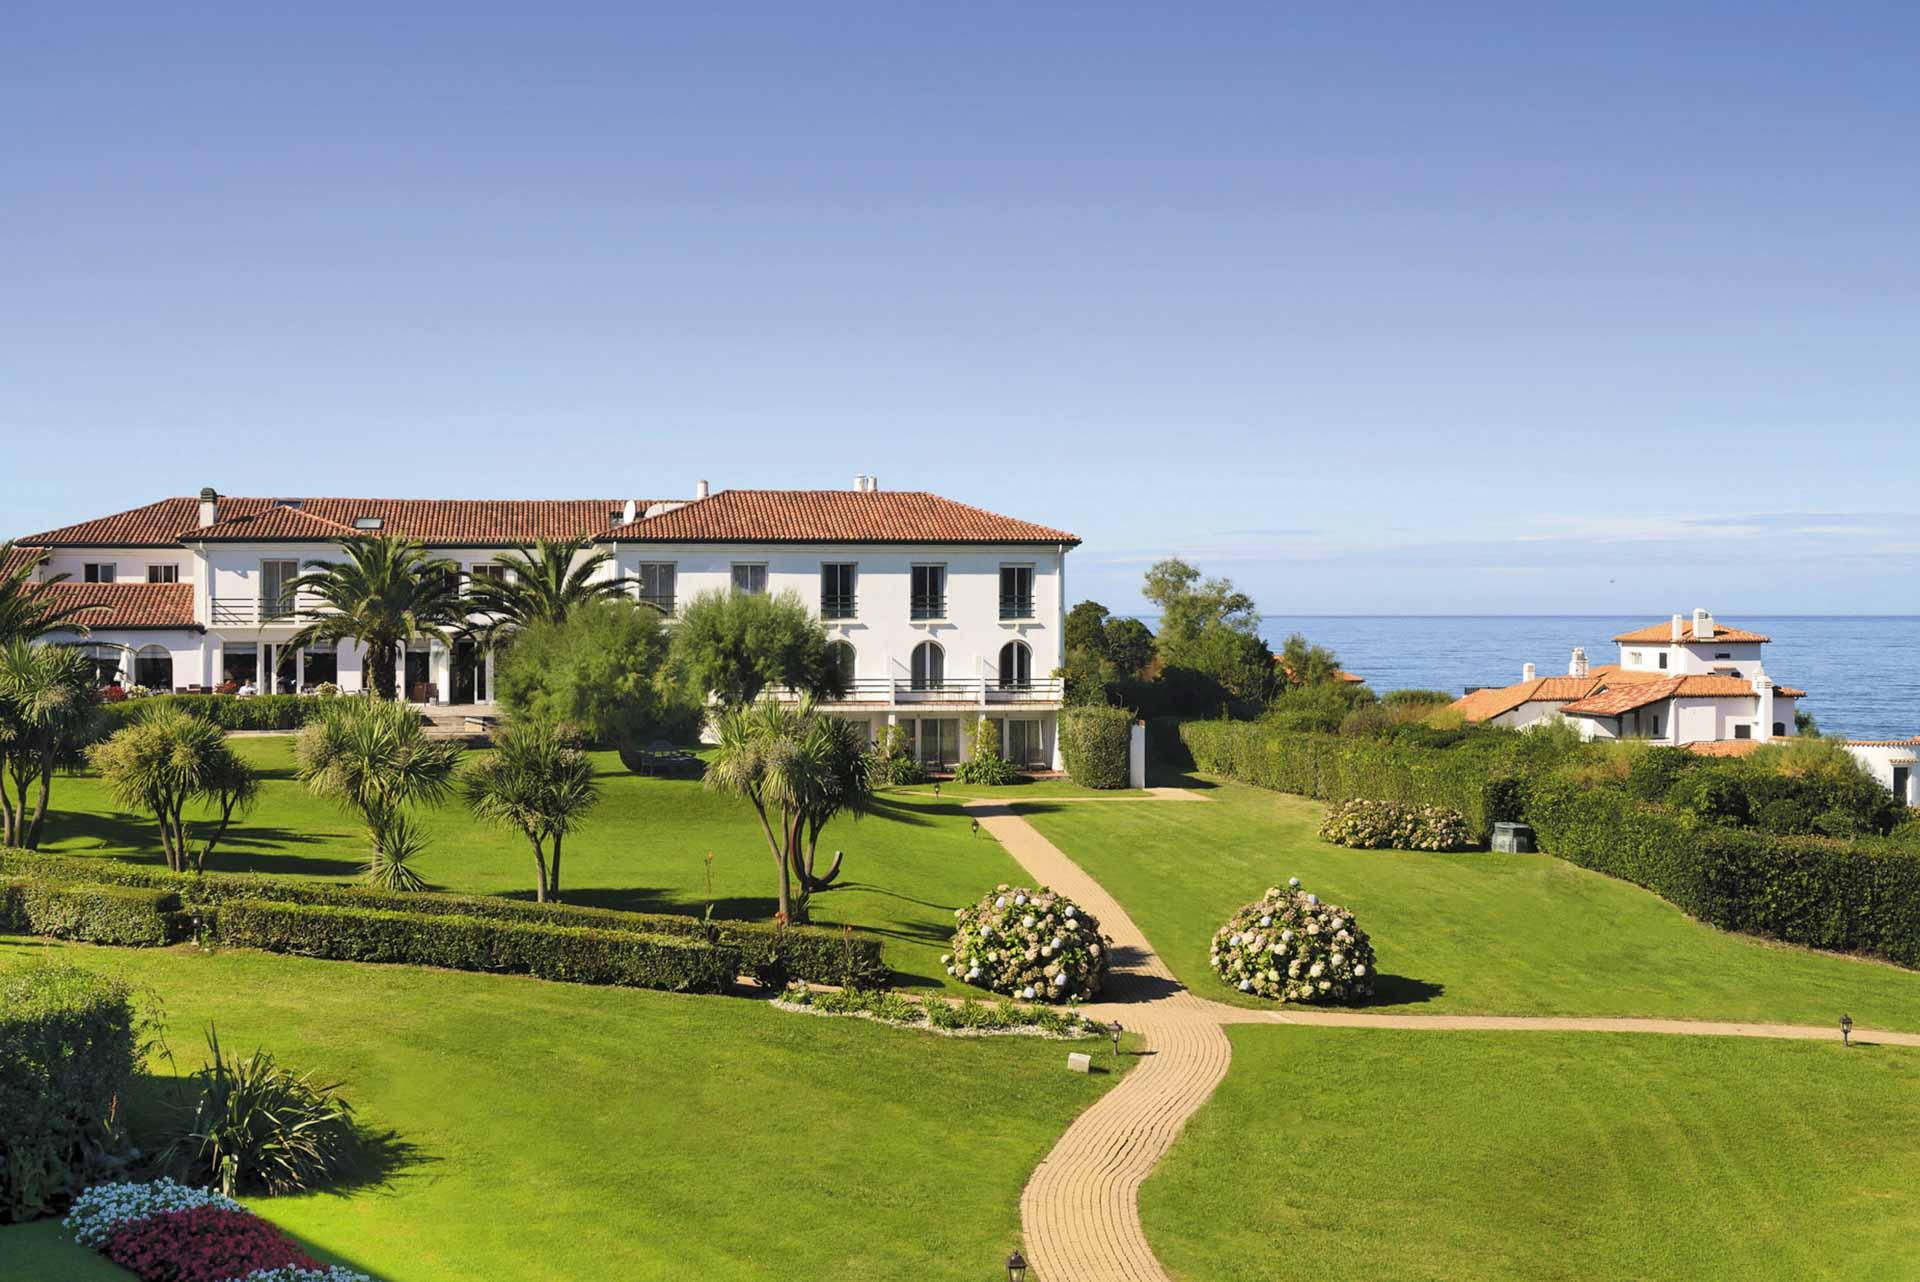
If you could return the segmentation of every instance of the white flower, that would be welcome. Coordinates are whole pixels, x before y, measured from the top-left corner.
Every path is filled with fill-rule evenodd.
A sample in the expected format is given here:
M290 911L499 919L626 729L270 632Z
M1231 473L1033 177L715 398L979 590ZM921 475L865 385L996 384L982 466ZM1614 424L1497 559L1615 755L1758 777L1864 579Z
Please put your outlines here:
M1364 964L1358 964L1353 968L1353 972L1356 977L1364 977L1368 971Z
M1323 974L1324 970L1324 965L1319 962L1315 962L1311 967L1309 973L1310 977L1317 978Z
M1344 960L1344 955L1337 951L1331 954L1330 961L1332 965L1337 966L1341 965Z
M1248 991L1251 986L1250 981L1243 979L1238 984L1239 991Z
M1051 957L1053 954L1053 949L1051 945L1041 946L1040 953L1041 957Z
M1052 941L1051 947L1057 950L1063 947L1065 942L1062 936L1056 935Z
M1023 988L1022 993L1023 998L1027 1000L1033 1000L1036 996L1036 989L1030 985Z
M1072 904L1068 904L1064 910L1065 915L1069 918L1075 917L1077 911L1076 906Z
M1056 987L1064 986L1067 982L1067 977L1063 970L1062 972L1056 975L1054 981Z
M997 898L995 902L996 908L1005 909L1008 905L1008 898L1003 895Z
M943 964L952 962L953 958L952 954L942 954L941 959Z
M1307 900L1310 905L1319 906L1319 901L1316 894L1308 894Z
M1093 944L1089 946L1089 952L1093 957L1098 957L1101 952L1101 947L1097 944Z
M1270 927L1272 923L1272 919L1270 915L1266 915L1261 917L1259 924L1262 928Z
M1281 939L1283 943L1291 943L1294 937L1294 933L1290 930L1282 930Z
M1289 887L1297 889L1301 885L1299 878L1295 877L1289 878Z
M1018 894L1014 896L1014 902L1015 906L1021 906L1027 903L1027 896L1023 894Z

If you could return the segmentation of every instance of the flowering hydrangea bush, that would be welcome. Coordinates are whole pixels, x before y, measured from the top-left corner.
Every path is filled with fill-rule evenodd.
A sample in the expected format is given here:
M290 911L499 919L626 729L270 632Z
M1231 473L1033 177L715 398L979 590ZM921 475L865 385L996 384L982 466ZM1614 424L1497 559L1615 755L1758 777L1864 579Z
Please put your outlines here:
M318 1269L320 1264L302 1251L275 1226L243 1210L208 1205L187 1210L163 1212L122 1226L109 1235L101 1249L104 1256L147 1282L230 1282L263 1270L291 1266Z
M1297 877L1285 888L1269 888L1262 899L1242 907L1217 931L1211 944L1210 963L1222 979L1244 993L1282 1002L1348 1002L1373 995L1375 957L1368 938L1343 907L1327 904L1301 889Z
M1340 846L1371 849L1382 848L1428 851L1466 850L1477 844L1471 827L1461 813L1438 806L1415 806L1386 801L1351 800L1330 808L1320 830L1322 838Z
M180 1184L168 1177L145 1183L113 1183L94 1186L76 1198L62 1224L78 1244L98 1250L117 1228L160 1214L209 1206L241 1211L240 1204L214 1191Z
M1044 887L1033 889L1002 884L974 905L956 910L957 926L951 953L942 956L947 973L974 985L1029 1001L1057 1002L1090 1000L1099 990L1109 968L1109 940L1099 932L1098 922L1072 902Z

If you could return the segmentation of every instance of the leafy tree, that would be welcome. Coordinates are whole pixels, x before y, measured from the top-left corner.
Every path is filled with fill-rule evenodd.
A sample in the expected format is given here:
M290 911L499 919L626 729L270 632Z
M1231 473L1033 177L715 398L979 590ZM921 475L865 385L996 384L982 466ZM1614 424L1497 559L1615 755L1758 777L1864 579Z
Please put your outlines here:
M1301 633L1292 633L1283 645L1278 662L1278 679L1285 686L1291 688L1335 680L1339 667L1337 656L1328 648L1311 644Z
M1064 624L1065 651L1088 653L1106 657L1106 629L1110 613L1103 604L1089 600L1078 603L1069 611Z
M1120 676L1138 677L1152 662L1156 654L1154 634L1140 620L1128 617L1112 617L1107 621L1103 635L1106 658Z
M474 630L489 645L512 633L537 623L563 624L574 610L589 604L624 598L629 581L623 578L601 576L602 569L613 562L613 553L603 550L580 559L587 540L543 541L502 554L496 561L506 573L499 576L475 578L468 586L469 609L483 621Z
M699 594L689 603L674 630L670 665L698 703L711 696L726 708L750 704L768 687L789 689L822 698L835 698L845 693L844 677L831 652L825 629L795 593L768 594L715 591Z
M874 767L862 730L847 720L820 712L808 698L789 706L770 698L751 704L720 705L711 717L718 742L705 776L708 788L747 799L754 810L778 869L778 910L782 921L805 922L811 894L831 887L842 868L838 851L825 874L815 874L815 857L820 833L832 819L845 812L857 818L871 803Z
M0 795L0 844L36 850L49 804L54 769L77 762L81 748L94 734L98 719L98 690L93 664L80 650L61 645L37 645L17 636L0 647Z
M600 799L591 761L565 730L545 721L518 721L496 735L493 751L465 772L460 784L474 816L521 832L529 840L536 865L536 901L560 900L563 843Z
M670 641L657 611L625 599L590 602L573 608L565 619L535 621L516 634L496 665L496 697L511 719L547 722L572 728L593 744L621 746L658 734L670 737L697 724L693 710L664 676Z
M408 811L417 804L437 805L449 795L462 748L458 741L429 739L418 714L405 704L358 698L329 699L296 739L296 773L314 795L332 798L364 821L369 844L368 881L388 890L424 890L426 882L408 862L424 848L426 838L409 820Z
M1238 700L1264 700L1273 683L1273 663L1270 650L1259 636L1259 618L1255 602L1224 577L1203 580L1198 569L1176 557L1157 562L1147 573L1142 593L1160 609L1160 629L1155 638L1157 653L1165 668L1187 668L1215 680Z
M11 541L0 543L0 644L16 639L35 640L63 627L85 633L85 616L106 608L99 605L76 605L58 606L53 598L39 590L46 585L66 581L70 575L56 574L39 583L34 580L35 571L49 558L45 549L17 549Z
M466 612L459 587L458 568L452 561L431 555L418 541L384 537L342 540L343 562L308 561L309 571L287 584L289 593L307 593L319 598L325 609L300 610L298 617L305 623L282 648L287 656L316 641L354 641L366 647L365 669L379 698L392 701L397 695L396 667L401 649L410 638L425 636L450 644L449 630L463 624Z
M259 775L231 747L222 729L212 721L191 716L177 706L158 705L147 708L140 717L89 751L89 759L119 803L152 813L158 822L164 855L170 870L202 872L235 817L249 809L259 795ZM187 805L198 802L210 807L215 815L196 826L186 816Z

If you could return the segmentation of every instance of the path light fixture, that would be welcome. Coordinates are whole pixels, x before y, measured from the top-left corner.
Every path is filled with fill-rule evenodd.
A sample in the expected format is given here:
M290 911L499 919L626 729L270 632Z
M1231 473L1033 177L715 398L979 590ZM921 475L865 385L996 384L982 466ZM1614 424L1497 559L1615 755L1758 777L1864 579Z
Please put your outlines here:
M1844 1047L1850 1045L1850 1034L1853 1022L1850 1015L1843 1013L1840 1019L1840 1028Z
M974 817L971 821L970 831L970 835L976 837L980 829L980 824L978 818Z
M1113 1045L1114 1056L1117 1062L1121 1035L1124 1030L1120 1022L1115 1020L1108 1029Z
M1027 1262L1017 1249L1008 1256L1006 1263L1007 1276L1010 1282L1024 1282L1027 1269Z
M937 800L941 793L941 782L937 780L932 783L933 794Z

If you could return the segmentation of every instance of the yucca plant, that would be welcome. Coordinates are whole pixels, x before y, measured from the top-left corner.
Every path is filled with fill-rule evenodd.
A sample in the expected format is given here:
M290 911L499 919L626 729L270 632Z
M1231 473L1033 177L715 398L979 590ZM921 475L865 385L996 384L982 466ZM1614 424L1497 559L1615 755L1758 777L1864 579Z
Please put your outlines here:
M429 739L418 713L408 705L357 698L342 698L325 704L318 719L308 723L296 741L296 774L315 795L331 797L365 822L369 846L368 880L387 889L425 889L425 882L407 863L425 846L425 835L412 825L407 812L417 804L437 805L450 795L462 747L457 741Z
M191 1184L215 1183L227 1197L240 1192L286 1193L312 1189L350 1168L356 1148L352 1107L337 1094L341 1083L315 1083L312 1073L297 1073L280 1065L270 1053L261 1049L244 1058L227 1059L218 1040L216 1028L210 1023L207 1034L210 1062L189 1077L199 1094L160 1153L160 1164Z

